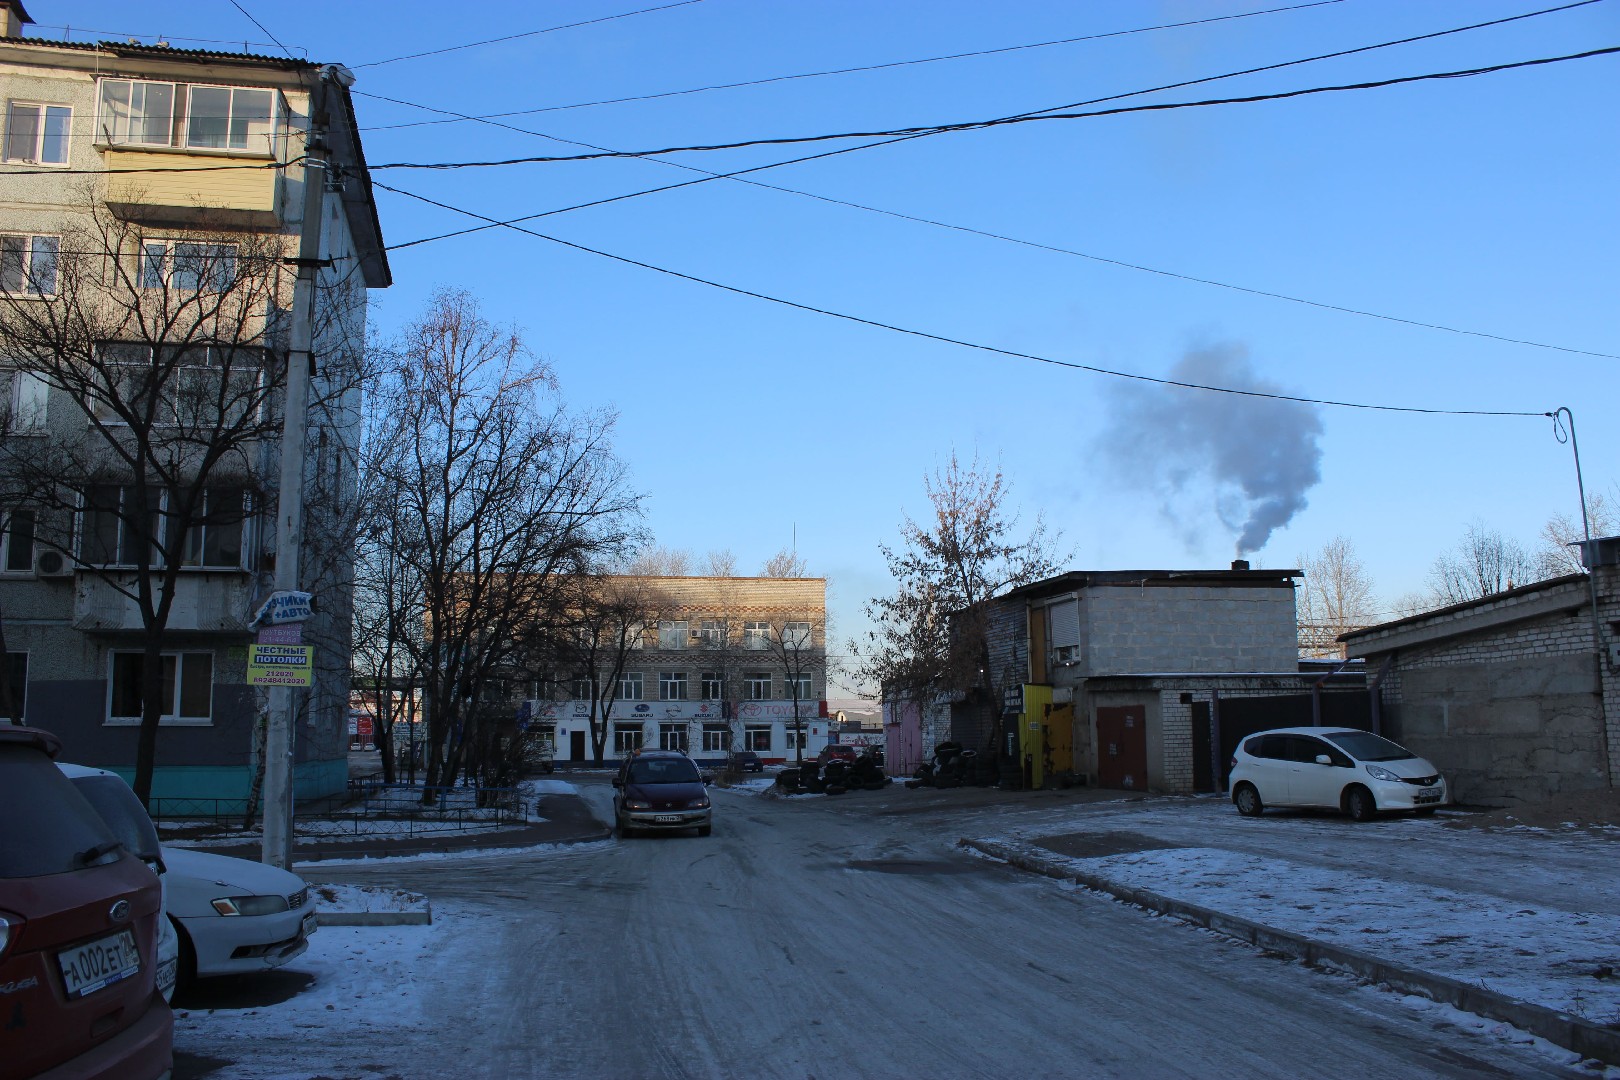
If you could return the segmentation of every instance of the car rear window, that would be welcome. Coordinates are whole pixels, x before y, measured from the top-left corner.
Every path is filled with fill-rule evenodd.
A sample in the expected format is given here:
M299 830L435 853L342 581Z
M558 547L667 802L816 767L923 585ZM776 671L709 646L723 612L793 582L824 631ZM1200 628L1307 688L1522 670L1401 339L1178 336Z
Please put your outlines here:
M73 871L117 857L119 838L45 753L28 746L0 744L0 880L45 876Z
M630 763L628 776L630 783L647 784L700 783L701 779L696 766L690 759L682 758L638 759Z
M1335 733L1324 737L1340 747L1356 759L1363 761L1390 761L1411 759L1416 756L1409 751L1392 742L1374 734L1363 732Z
M128 850L146 861L161 859L160 841L153 822L129 786L120 777L109 775L89 775L70 778L72 783L94 808Z

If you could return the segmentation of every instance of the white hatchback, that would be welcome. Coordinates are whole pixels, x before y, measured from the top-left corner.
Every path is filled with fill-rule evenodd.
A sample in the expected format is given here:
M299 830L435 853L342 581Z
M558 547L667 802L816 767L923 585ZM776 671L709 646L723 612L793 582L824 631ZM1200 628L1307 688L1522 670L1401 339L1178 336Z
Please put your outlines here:
M1232 800L1243 816L1258 816L1267 806L1337 809L1359 821L1367 821L1384 811L1412 811L1425 815L1450 801L1445 779L1432 764L1391 741L1365 731L1339 728L1301 727L1261 732L1243 739L1231 760L1230 791Z

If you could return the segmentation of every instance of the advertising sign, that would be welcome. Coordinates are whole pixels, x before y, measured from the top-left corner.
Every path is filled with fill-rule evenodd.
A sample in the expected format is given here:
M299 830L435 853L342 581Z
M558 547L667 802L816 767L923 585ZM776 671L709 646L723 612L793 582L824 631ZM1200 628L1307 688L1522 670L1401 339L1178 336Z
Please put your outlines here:
M312 617L314 609L314 601L311 593L294 591L279 591L271 594L252 619L253 624L278 624L305 621Z
M313 684L312 646L265 644L254 643L248 647L247 682L251 685L308 687Z

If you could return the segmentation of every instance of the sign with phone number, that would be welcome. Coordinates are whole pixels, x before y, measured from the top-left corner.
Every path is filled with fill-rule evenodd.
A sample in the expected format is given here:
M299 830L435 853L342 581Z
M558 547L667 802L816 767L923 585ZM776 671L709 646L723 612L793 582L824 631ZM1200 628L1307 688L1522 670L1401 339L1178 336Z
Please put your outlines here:
M313 683L312 646L253 643L249 647L247 670L247 682L251 685L310 687Z

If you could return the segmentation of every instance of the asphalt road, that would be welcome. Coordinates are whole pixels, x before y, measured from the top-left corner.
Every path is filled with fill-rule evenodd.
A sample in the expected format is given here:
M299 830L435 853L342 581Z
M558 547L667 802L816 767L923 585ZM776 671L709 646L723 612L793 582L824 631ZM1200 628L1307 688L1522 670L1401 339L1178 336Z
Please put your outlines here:
M902 799L870 793L787 801L718 792L714 836L618 840L583 850L325 869L324 880L400 885L428 894L447 917L412 977L430 984L432 1008L379 1039L375 1026L288 1033L265 1008L263 1032L211 1040L195 1029L180 1032L177 1080L190 1076L752 1078L931 1077L1516 1077L1589 1075L1451 1013L1268 956L1230 941L968 855L953 840L1005 812L948 806L898 814ZM611 791L604 778L581 782L585 799L606 818Z

